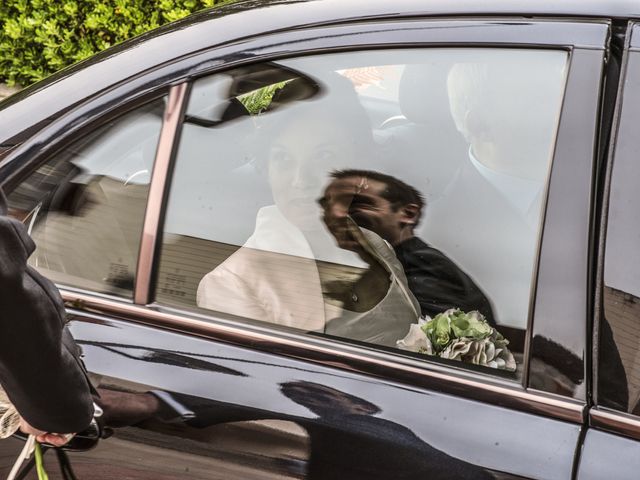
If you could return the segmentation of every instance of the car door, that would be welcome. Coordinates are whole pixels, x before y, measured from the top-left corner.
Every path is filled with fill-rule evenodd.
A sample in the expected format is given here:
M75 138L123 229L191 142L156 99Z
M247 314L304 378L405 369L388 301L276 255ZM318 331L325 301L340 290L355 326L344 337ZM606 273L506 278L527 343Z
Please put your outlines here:
M638 394L637 367L639 330L637 321L638 289L636 241L639 229L635 208L638 200L635 180L638 174L637 155L638 142L635 137L640 71L638 48L640 31L636 22L630 22L626 30L622 61L622 70L612 131L604 193L603 221L601 227L601 250L596 301L597 329L593 340L596 370L593 382L597 387L594 405L590 411L590 425L580 459L579 479L601 478L604 474L620 479L637 477L638 465Z
M45 155L15 157L6 183L13 212L28 221L39 246L33 263L58 282L68 305L73 330L116 433L89 452L70 454L76 474L92 478L239 478L418 478L570 478L581 434L585 395L586 292L592 172L601 75L609 29L607 21L531 20L511 18L467 20L429 19L385 20L292 30L201 52L150 74L146 90L144 76L109 93L109 115L85 120L105 99L92 100L46 128L52 142ZM438 289L449 295L453 288L438 281L424 294L421 279L434 278L420 258L438 261L472 293L453 295L453 305L481 311L509 341L517 367L514 372L443 359L396 348L418 316L448 302L428 296ZM420 249L401 252L382 209L410 225ZM360 223L337 223L344 200L329 194L339 181L355 180L346 211ZM415 199L401 205L388 200L392 184ZM84 118L84 134L65 135L65 125L76 125ZM339 243L360 240L355 253ZM366 192L376 208L365 214ZM358 215L351 209L358 194Z

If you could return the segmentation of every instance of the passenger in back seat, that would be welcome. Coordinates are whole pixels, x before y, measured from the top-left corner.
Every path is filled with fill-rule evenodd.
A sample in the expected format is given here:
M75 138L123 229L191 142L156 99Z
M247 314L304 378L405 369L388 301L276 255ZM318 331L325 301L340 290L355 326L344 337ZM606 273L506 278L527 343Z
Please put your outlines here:
M333 179L320 202L324 209L324 221L343 248L349 248L342 237L340 226L344 218L350 217L362 228L375 232L391 244L407 278L409 288L420 304L422 315L434 316L450 308L458 308L464 311L478 310L492 325L496 325L491 303L483 292L465 272L442 252L430 246L413 233L419 222L425 204L421 193L409 185L389 175L373 171L361 170L340 170L332 172Z

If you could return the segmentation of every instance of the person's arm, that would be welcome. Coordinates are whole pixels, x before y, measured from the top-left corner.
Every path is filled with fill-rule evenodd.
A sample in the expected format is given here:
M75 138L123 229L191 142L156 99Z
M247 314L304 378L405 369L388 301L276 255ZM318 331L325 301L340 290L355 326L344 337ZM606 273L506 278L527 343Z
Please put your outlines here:
M63 302L55 286L27 264L27 260L36 247L21 223L6 216L6 199L0 190L0 383L22 417L33 428L45 432L68 433L82 431L90 424L93 413L93 404L88 381L67 331L64 335L65 312Z

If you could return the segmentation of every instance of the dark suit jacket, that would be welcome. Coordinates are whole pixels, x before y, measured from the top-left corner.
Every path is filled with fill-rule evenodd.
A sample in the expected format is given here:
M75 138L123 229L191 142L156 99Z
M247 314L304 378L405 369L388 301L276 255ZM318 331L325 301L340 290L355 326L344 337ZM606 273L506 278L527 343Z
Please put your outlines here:
M466 273L444 254L415 236L393 247L397 256L405 271L409 287L420 304L423 315L428 315L433 318L439 313L452 308L458 308L465 312L476 310L483 314L489 323L495 326L495 322L491 303L480 289Z
M36 247L20 222L7 217L6 199L0 190L0 383L17 409L30 425L44 431L60 433L78 432L86 428L92 419L93 407L88 379L78 357L78 349L65 326L65 312L62 300L55 286L27 264L27 260Z

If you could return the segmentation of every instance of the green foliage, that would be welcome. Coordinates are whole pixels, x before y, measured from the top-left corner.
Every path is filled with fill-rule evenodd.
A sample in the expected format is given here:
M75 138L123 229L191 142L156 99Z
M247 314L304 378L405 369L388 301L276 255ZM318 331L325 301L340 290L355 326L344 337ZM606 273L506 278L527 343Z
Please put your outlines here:
M243 95L238 98L250 114L258 114L265 110L270 104L275 93L284 86L288 82L284 81L258 89Z
M230 0L81 0L58 1L53 0L0 0L0 81L12 85L16 84L27 85L43 78L59 69L88 57L104 49L164 24L184 17L203 8L217 6Z

